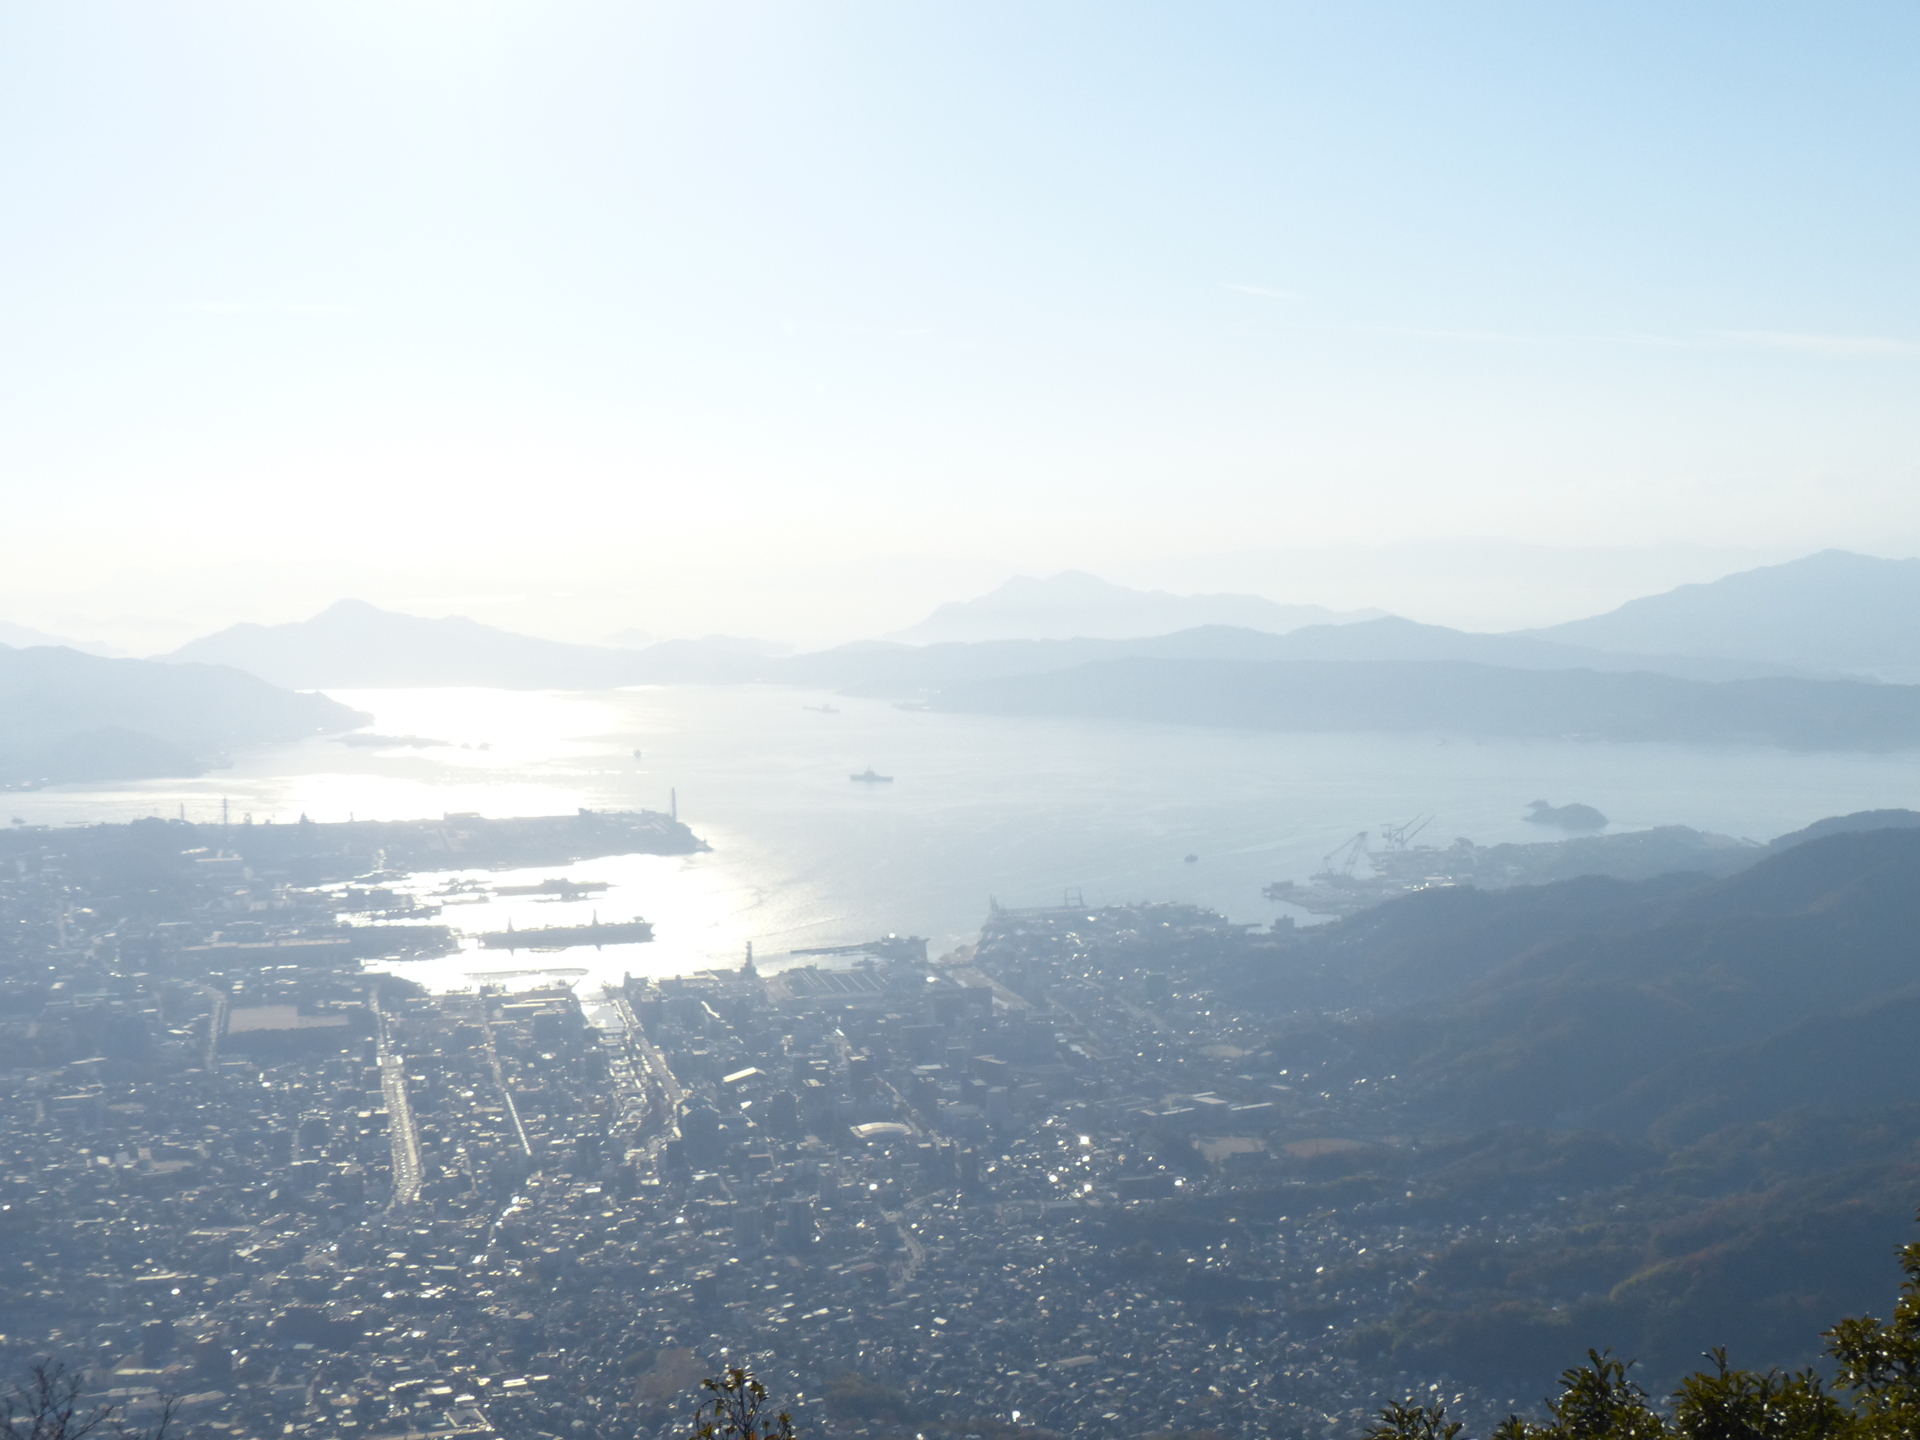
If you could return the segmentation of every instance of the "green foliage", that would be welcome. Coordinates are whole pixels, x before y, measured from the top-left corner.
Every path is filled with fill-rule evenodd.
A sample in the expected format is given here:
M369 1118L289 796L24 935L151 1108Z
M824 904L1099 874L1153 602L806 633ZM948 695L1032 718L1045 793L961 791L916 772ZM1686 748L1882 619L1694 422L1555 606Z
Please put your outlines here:
M1837 1395L1813 1372L1754 1371L1730 1367L1724 1348L1708 1353L1714 1368L1695 1371L1682 1380L1663 1414L1631 1376L1632 1364L1590 1349L1587 1364L1563 1371L1559 1395L1547 1403L1552 1419L1541 1425L1511 1416L1494 1430L1489 1440L1916 1440L1920 1435L1920 1243L1901 1252L1905 1280L1892 1322L1866 1317L1843 1320L1825 1335L1838 1368ZM1453 1440L1461 1425L1444 1421L1444 1407L1396 1404L1384 1410L1366 1440Z
M1684 1380L1674 1398L1672 1430L1690 1440L1823 1440L1855 1433L1849 1413L1810 1370L1785 1376L1773 1370L1763 1374L1729 1368L1724 1348L1710 1352L1715 1372L1698 1371Z
M1453 1440L1462 1427L1460 1422L1445 1422L1445 1406L1410 1405L1395 1402L1381 1411L1381 1420L1365 1433L1365 1440Z
M731 1367L722 1376L704 1379L701 1384L710 1396L696 1408L693 1428L687 1440L794 1440L795 1434L790 1413L783 1411L770 1420L760 1416L770 1393L745 1367Z
M1844 1320L1827 1333L1829 1350L1839 1364L1839 1386L1852 1393L1857 1424L1853 1434L1878 1440L1920 1435L1920 1244L1907 1245L1901 1256L1905 1277L1892 1323L1884 1324L1867 1316Z
M1525 1426L1512 1432L1546 1440L1663 1440L1672 1433L1648 1404L1646 1392L1630 1378L1631 1362L1616 1361L1607 1353L1588 1350L1588 1364L1563 1371L1561 1395L1549 1404L1554 1420L1545 1427Z

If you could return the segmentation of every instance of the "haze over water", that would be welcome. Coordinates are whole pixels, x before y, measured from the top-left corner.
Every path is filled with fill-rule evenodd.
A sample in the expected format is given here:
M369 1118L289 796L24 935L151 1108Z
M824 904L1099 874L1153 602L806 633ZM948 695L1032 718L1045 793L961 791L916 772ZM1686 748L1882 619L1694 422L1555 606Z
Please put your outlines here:
M197 779L62 788L10 796L9 814L35 824L123 820L152 813L215 822L227 796L234 821L414 819L463 810L498 816L569 812L577 807L665 809L677 790L680 815L713 849L696 857L616 857L528 873L608 881L612 890L567 906L525 899L446 909L444 920L472 932L643 915L656 923L656 943L532 956L490 952L410 968L435 986L466 984L471 972L545 966L667 974L739 961L749 940L763 962L779 963L795 947L854 943L890 932L928 935L936 953L972 939L992 897L1007 905L1057 904L1072 887L1088 902L1191 900L1246 922L1267 923L1284 910L1259 894L1270 879L1304 877L1353 832L1432 813L1421 843L1464 835L1481 844L1554 838L1519 818L1530 799L1595 804L1622 830L1675 822L1761 841L1837 812L1920 803L1920 768L1911 754L1795 754L1770 749L1520 741L1420 735L1296 735L1101 721L1016 719L907 710L890 703L772 687L649 687L595 694L446 689L333 692L374 717L374 732L449 742L441 746L361 748L321 739L258 752ZM847 778L870 765L895 782L865 786Z

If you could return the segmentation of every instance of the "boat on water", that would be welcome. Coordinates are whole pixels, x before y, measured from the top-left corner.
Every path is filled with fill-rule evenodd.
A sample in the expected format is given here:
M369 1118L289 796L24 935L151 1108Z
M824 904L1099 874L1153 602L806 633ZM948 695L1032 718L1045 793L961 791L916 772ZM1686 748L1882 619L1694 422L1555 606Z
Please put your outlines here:
M849 779L854 782L874 784L885 783L893 783L894 777L876 773L870 765L864 772L850 775Z
M837 714L841 713L838 708L829 704L803 706L802 708L813 713L828 714Z
M551 950L590 945L596 948L609 944L644 943L653 940L653 929L650 923L639 917L630 922L601 923L596 916L589 924L568 926L548 926L515 930L510 923L507 931L482 934L479 938L482 948L507 949Z

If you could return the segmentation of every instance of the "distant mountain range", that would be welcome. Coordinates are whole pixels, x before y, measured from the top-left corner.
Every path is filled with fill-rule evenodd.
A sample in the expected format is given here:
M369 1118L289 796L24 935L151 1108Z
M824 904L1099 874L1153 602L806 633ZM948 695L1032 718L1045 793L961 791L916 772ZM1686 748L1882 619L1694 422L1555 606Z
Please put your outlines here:
M290 688L444 686L587 689L649 683L780 683L1001 713L1093 715L1296 729L1431 729L1457 733L1752 742L1807 747L1899 747L1920 743L1915 690L1843 680L1842 671L1892 678L1920 672L1920 564L1829 552L1636 601L1608 615L1532 632L1483 635L1355 611L1320 624L1331 612L1230 595L1184 597L1125 589L1079 573L1010 582L982 599L945 606L900 638L790 656L765 643L713 637L626 648L569 644L520 635L463 618L423 619L344 600L306 622L236 626L185 645L165 659L231 665ZM1073 632L1066 638L934 639L941 634L987 634ZM1242 623L1182 624L1202 615L1236 615Z
M1631 656L1525 636L1473 634L1390 617L1300 628L1283 635L1220 624L1133 639L1010 640L916 645L887 641L862 642L800 655L783 655L767 642L720 637L659 642L641 650L561 643L508 632L463 618L423 619L344 600L307 621L270 626L239 625L190 643L163 659L232 665L284 686L307 688L467 685L512 688L596 688L626 684L759 681L817 687L892 698L919 697L980 680L1066 670L1091 663L1132 657L1253 661L1288 659L1394 661L1460 660L1523 669L1643 670L1700 679L1747 678L1782 673L1780 666L1679 656Z
M295 694L233 668L98 657L59 647L0 648L0 783L12 785L120 780L200 773L212 759L242 747L349 729L365 723L366 716L322 695Z
M1522 636L1476 634L1390 617L1333 626L1310 626L1282 635L1225 626L1207 626L1166 635L1132 639L1017 640L913 646L889 642L865 642L794 657L775 667L761 667L761 677L863 694L900 698L924 695L979 681L1066 671L1084 665L1133 658L1251 662L1287 660L1420 663L1458 660L1513 669L1583 669L1661 673L1702 680L1743 679L1788 673L1775 665L1675 656L1624 655Z
M1786 563L1760 568L1634 600L1609 613L1525 633L1548 640L1606 650L1749 659L1800 669L1847 672L1907 683L1920 681L1920 559L1883 559L1833 549Z
M162 659L234 666L280 685L306 689L458 686L467 685L515 688L594 688L629 683L634 652L557 642L515 634L462 617L427 619L385 610L352 599L340 601L309 620L269 626L242 623L184 645Z
M516 689L591 689L643 683L734 682L768 678L784 647L768 642L723 636L659 642L642 649L570 644L510 632L463 617L428 619L382 609L350 598L337 603L308 620L267 626L244 622L187 644L159 659L233 666L292 689L330 689L471 686Z
M0 621L0 644L16 648L56 646L69 648L90 654L118 658L125 654L109 646L52 634L12 622Z
M1045 578L1015 577L978 599L944 603L922 622L885 638L911 644L992 642L1013 640L1122 639L1165 634L1205 626L1226 626L1279 634L1310 625L1336 625L1381 617L1384 612L1373 610L1338 612L1314 605L1285 605L1253 595L1225 594L1180 595L1122 587L1082 572L1068 571Z

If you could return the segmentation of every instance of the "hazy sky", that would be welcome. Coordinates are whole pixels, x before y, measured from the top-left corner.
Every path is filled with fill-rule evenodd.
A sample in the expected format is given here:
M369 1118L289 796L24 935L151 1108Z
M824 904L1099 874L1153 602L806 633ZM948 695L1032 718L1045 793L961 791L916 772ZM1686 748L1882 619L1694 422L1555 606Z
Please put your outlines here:
M0 437L9 618L104 626L290 616L341 593L580 632L886 629L1015 569L1134 573L1211 554L1479 536L1570 546L1695 546L1689 555L1920 550L1919 9L1911 4L1724 4L730 3L397 0L265 4L0 0ZM1275 558L1262 589L1291 600L1313 575Z

